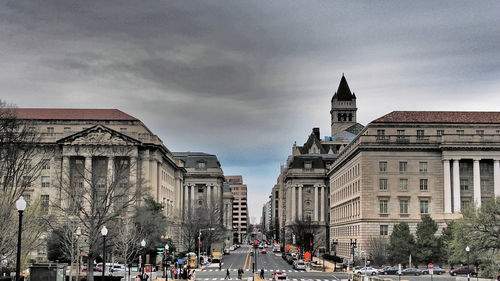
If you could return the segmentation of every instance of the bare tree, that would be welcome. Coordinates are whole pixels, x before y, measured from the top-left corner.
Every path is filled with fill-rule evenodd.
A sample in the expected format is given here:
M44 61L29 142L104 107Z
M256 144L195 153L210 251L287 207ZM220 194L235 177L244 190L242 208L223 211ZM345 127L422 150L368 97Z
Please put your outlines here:
M378 266L381 266L387 263L387 248L389 244L387 239L383 237L371 236L368 240L368 247L374 264Z
M286 241L293 241L293 236L295 236L295 244L298 245L302 252L309 251L314 255L319 248L325 247L326 243L325 236L323 232L325 228L318 224L313 222L309 219L296 219L294 223L288 226L290 233L290 237Z
M93 260L100 255L102 246L102 240L101 230L104 225L111 226L130 212L132 206L138 202L146 191L140 181L132 178L131 174L137 175L136 163L132 162L130 155L135 147L133 146L111 144L109 140L113 138L113 134L95 125L95 131L89 143L77 151L83 157L72 157L62 170L59 187L61 194L61 199L53 203L59 217L59 221L72 221L82 228L82 236L86 238L88 253L88 280L93 281ZM120 151L120 157L115 157L113 162L109 156L111 151ZM117 230L109 233L117 233Z
M17 213L15 207L15 202L23 194L26 198L28 203L39 201L35 200L31 200L30 195L34 184L40 176L40 172L44 164L43 160L50 155L46 148L40 144L40 134L38 134L33 123L18 118L16 106L7 104L0 100L0 225L9 227L0 227L0 254L6 258L12 260L16 253L17 237L17 232L12 230L18 227ZM29 231L24 231L23 240L24 250L22 254L24 260L28 252L27 249L34 249L29 247L37 247L39 244L39 239L43 233L38 227L41 226L39 213L33 211L40 205L37 203L28 207L24 214L23 228Z
M136 226L133 219L129 216L125 216L118 220L118 225L120 226L120 230L116 234L113 241L114 246L114 252L118 260L118 261L122 262L129 267L129 280L130 278L130 265L132 261L136 259L139 253L140 249L140 241L144 235L143 231Z
M189 251L197 251L198 237L201 229L214 229L209 231L203 231L201 234L201 239L203 247L208 251L212 250L212 244L220 242L225 238L226 229L222 223L221 217L222 213L218 204L214 204L213 208L205 206L202 208L194 208L191 211L187 210L185 212L186 214L181 226L184 246Z

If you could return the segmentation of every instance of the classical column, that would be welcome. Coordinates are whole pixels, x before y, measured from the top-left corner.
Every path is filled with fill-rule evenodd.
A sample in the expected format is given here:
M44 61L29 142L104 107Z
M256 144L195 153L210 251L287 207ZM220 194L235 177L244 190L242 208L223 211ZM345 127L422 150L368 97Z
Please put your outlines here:
M211 207L212 206L211 202L212 204L211 200L212 202L211 197L211 192L212 186L207 186L207 206Z
M495 158L493 167L494 181L494 195L496 196L500 196L500 160L496 160Z
M92 158L91 156L89 157L85 157L84 163L85 167L84 172L84 187L89 188L90 188L90 183L92 183L93 182L92 177ZM68 172L69 170L69 166L68 167ZM67 163L69 164L69 162Z
M188 211L189 201L189 185L185 184L184 185L184 196L183 201L184 203L181 209L184 210L181 212L185 213L187 209Z
M299 220L301 220L303 219L302 214L302 185L298 185L298 216Z
M193 184L190 189L191 189L191 200L190 205L192 209L194 209L196 205L195 202L195 185Z
M320 209L321 217L320 215L321 221L322 222L326 221L325 220L325 186L321 185L323 186L320 186L320 191L321 191L320 195L321 205Z
M113 181L117 180L114 178L115 171L114 170L114 158L113 156L109 156L108 158L107 165L107 185L108 189L111 185L116 184L118 184Z
M292 211L291 218L292 223L294 223L296 218L296 190L295 186L291 186L292 192L291 213Z
M137 157L133 156L132 155L129 159L130 163L129 161L129 187L132 192L130 192L131 196L133 194L138 194L136 193L137 189Z
M70 157L68 156L63 156L62 159L62 166L61 170L62 174L61 176L62 180L62 184L65 186L69 186L71 181L70 180ZM86 181L86 179L85 178L84 181L84 185ZM89 180L88 180L89 182L91 181Z
M315 185L314 188L314 221L318 221L318 185Z
M448 160L444 160L443 163L444 183L444 212L447 213L452 213L452 208L451 189L451 184L450 165L450 161Z
M460 159L453 159L453 201L454 213L460 212L461 208L460 184L459 160Z
M480 160L478 159L474 159L473 162L473 176L474 196L474 200L475 206L479 208L481 205L481 195L480 176Z
M286 195L285 200L286 206L285 204L286 212L286 222L291 222L291 187L287 185L286 187L285 185L286 191Z

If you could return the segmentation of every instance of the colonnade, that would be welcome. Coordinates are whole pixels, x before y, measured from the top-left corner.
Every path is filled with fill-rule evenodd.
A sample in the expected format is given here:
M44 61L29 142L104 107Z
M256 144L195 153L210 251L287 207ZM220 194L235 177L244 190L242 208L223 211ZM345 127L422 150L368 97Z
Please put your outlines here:
M296 184L294 185L289 185L287 189L286 199L286 207L288 211L287 214L289 218L288 221L293 222L298 219L299 220L303 220L303 184ZM313 213L312 220L316 221L325 222L325 213L326 187L325 185L317 184L314 187L314 194Z

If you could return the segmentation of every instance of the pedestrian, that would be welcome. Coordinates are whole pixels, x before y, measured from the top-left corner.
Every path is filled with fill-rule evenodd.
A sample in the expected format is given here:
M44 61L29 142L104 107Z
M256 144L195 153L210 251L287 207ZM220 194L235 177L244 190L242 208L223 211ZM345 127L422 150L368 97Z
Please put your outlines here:
M264 276L264 269L262 268L260 272L260 277L261 279L265 279Z
M192 275L192 280L195 281L196 281L196 272L197 271L193 270Z
M271 279L276 280L276 272L273 273L273 278Z
M226 275L224 279L230 279L230 274L229 267L226 272Z
M243 269L240 267L238 270L238 279L242 279Z
M222 263L220 260L219 265L219 269L221 272L222 268Z
M136 275L135 281L142 281L140 275Z
M145 272L144 272L142 277L142 281L147 281L149 279L149 275Z

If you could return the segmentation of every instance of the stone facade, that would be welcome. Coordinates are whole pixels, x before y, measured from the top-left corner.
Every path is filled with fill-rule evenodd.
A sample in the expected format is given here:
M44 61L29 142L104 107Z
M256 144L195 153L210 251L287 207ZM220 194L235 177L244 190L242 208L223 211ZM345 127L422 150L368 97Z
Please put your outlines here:
M357 239L359 249L369 252L369 238L374 237L388 238L394 225L401 222L408 222L413 233L423 214L429 214L442 228L447 221L460 217L461 208L474 205L479 206L484 199L500 195L500 112L392 112L370 123L339 155L328 174L330 187L330 225L331 241L338 240L337 254L347 259L350 255L349 239Z

